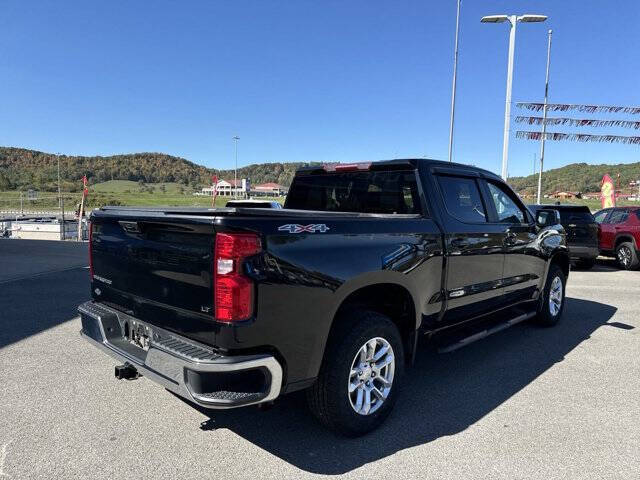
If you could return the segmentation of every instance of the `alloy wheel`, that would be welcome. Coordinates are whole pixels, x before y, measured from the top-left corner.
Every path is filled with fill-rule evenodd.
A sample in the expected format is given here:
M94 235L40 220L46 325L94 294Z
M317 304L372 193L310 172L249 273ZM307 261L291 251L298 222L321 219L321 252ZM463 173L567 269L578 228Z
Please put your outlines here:
M559 312L561 308L562 304L563 287L561 278L557 276L553 280L550 288L549 295L549 310L552 316L556 316Z
M628 247L624 246L618 249L618 254L617 252L618 260L624 267L628 267L630 265L631 261L632 253Z
M392 387L395 369L395 359L393 350L390 344L385 338L376 337L367 341L359 350L355 356L351 366L348 384L348 395L350 404L354 411L361 415L370 415L379 409L387 398Z

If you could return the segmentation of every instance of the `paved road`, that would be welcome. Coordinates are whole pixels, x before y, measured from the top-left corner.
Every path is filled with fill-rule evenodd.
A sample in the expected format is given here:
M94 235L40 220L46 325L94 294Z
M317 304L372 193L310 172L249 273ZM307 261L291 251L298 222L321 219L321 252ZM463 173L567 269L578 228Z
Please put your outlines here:
M34 240L0 239L0 285L5 282L22 278L29 278L39 274L84 266L88 263L88 243Z
M197 410L145 379L131 382L113 380L113 361L80 339L74 307L87 297L87 270L80 268L0 283L0 413L0 478L20 479L209 478L304 478L343 475L347 478L538 479L635 479L640 469L640 303L640 272L621 272L601 264L591 272L572 272L566 314L561 324L550 330L522 324L446 356L423 348L394 413L381 429L362 439L339 439L321 428L309 417L301 395L286 397L265 413L253 408L209 414Z

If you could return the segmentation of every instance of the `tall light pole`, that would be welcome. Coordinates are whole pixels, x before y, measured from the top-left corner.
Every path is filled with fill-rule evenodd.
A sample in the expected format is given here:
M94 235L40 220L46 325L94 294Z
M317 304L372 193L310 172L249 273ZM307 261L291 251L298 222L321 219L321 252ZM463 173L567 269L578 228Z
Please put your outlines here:
M509 22L510 28L507 78L505 108L505 116L504 127L502 168L501 175L504 180L507 180L508 162L508 148L510 132L510 116L512 87L514 56L516 28L518 22L531 23L544 22L548 16L540 15L524 14L526 15L494 15L481 17L481 23L498 23Z
M60 159L59 155L55 155L57 156L57 173L58 193L59 207L60 209L62 204L61 201L61 194L60 175Z
M235 142L235 160L234 181L234 197L237 198L237 170L238 150L238 140L241 138L237 135L232 138Z
M450 163L452 160L453 135L454 127L454 119L455 109L456 89L457 71L458 55L458 48L459 26L460 8L461 0L457 0L456 30L455 34L454 55L454 65L453 70L452 91L451 108L450 119L449 143L448 154L448 159Z
M60 166L60 153L57 153L57 165L58 187L59 207L61 210L61 215L62 219L61 224L61 240L65 240L65 226L64 219L65 221L64 214L64 201L61 194Z
M545 90L543 109L543 118L542 129L541 144L540 165L540 169L538 181L537 198L537 204L540 204L541 200L542 177L544 157L545 148L546 126L549 79L550 54L552 35L552 31L551 28L548 32L548 38L547 61L546 67Z

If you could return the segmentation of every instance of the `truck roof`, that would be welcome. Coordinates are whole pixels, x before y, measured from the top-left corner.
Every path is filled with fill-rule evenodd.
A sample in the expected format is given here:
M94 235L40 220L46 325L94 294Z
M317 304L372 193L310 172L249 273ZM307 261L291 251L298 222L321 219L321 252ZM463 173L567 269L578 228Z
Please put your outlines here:
M361 170L371 169L372 170L379 170L392 169L395 167L412 168L416 168L420 165L445 169L452 169L471 170L488 177L496 179L500 179L500 177L492 172L475 166L453 162L422 158L407 158L403 159L398 159L382 160L370 162L362 162L350 164L333 163L329 163L322 165L316 165L301 167L296 171L296 174L303 173L301 174L319 173L325 171L345 171L339 167L346 167L350 165L359 166ZM337 165L338 169L334 170Z

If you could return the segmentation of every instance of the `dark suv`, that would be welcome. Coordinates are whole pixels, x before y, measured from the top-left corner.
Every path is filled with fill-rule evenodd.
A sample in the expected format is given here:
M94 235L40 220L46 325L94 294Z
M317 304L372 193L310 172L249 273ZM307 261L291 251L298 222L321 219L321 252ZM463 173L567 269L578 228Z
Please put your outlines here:
M567 243L569 249L571 262L577 267L587 269L593 267L599 252L598 224L596 222L588 207L584 206L568 205L529 205L529 208L537 214L538 210L549 209L557 210L560 214L560 223L565 228Z
M599 247L602 255L616 258L621 268L628 270L637 269L640 263L638 251L638 246L640 243L640 207L615 207L601 210L594 215L595 220L599 225L600 229L599 238Z

